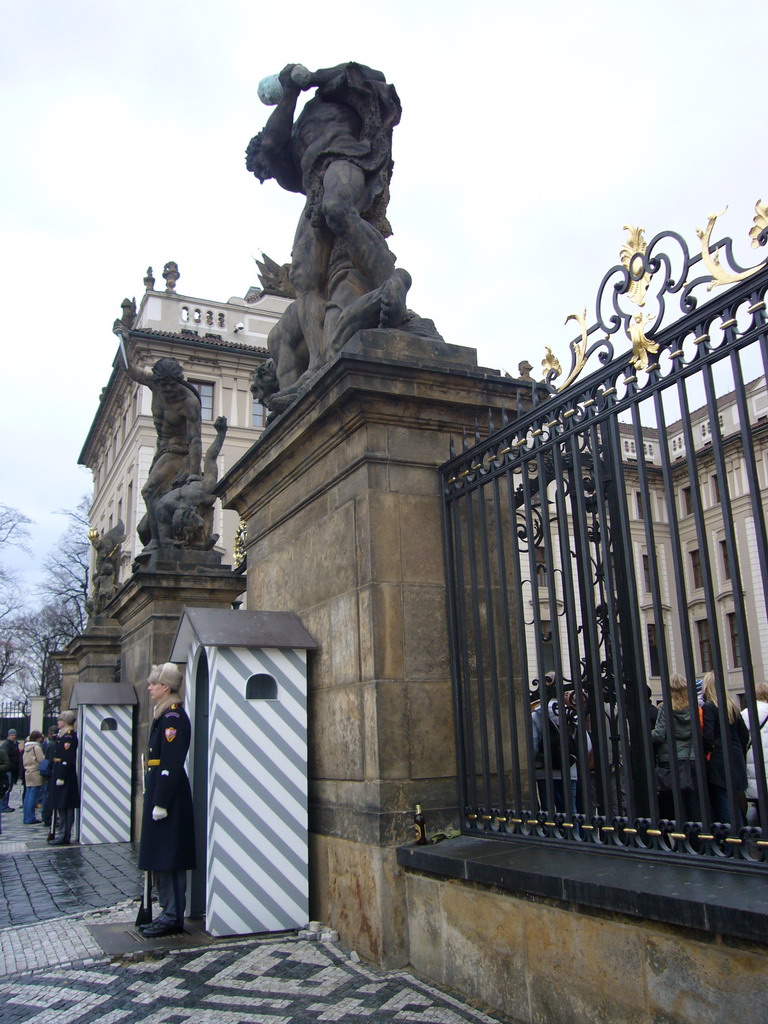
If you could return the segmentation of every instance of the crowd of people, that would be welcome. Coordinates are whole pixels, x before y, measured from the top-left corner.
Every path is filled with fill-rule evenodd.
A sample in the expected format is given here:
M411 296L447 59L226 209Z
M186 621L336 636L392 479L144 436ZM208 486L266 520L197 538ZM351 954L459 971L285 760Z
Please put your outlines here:
M708 672L697 682L695 711L692 715L688 682L685 676L675 673L669 678L669 700L648 706L660 820L702 821L705 816L700 797L700 780L708 797L710 822L729 823L734 828L761 824L758 808L758 781L768 767L768 684L760 683L755 687L757 722L762 758L755 757L748 709L740 711L733 699L717 684L714 672ZM622 812L623 796L620 763L623 758L616 743L607 743L611 798L601 800L597 795L592 743L597 743L586 709L586 699L579 689L564 688L562 702L557 698L556 675L550 671L544 678L539 698L531 704L531 726L536 786L540 806L555 811L585 811L585 793L596 808L610 817ZM568 772L567 786L563 780L563 768ZM580 786L586 770L588 785ZM611 729L606 726L606 734L611 740Z
M185 679L178 665L169 663L153 665L146 684L154 705L146 761L145 793L138 867L152 876L160 909L158 917L139 926L148 938L183 931L187 871L195 867L196 853L192 795L185 767L192 729L180 693ZM81 804L77 762L78 743L75 711L64 711L46 737L34 729L22 743L13 727L0 744L0 830L2 834L2 815L22 809L24 826L47 826L49 844L66 847L72 840L76 810ZM10 805L18 786L21 781L21 808Z
M0 746L0 834L2 830L2 815L22 809L24 826L42 825L48 829L47 840L51 845L62 846L71 843L75 812L81 801L77 768L77 735L75 729L76 716L74 710L61 713L56 726L51 726L46 736L34 729L24 741L20 741L16 729L10 728ZM21 807L10 806L19 781L21 784Z

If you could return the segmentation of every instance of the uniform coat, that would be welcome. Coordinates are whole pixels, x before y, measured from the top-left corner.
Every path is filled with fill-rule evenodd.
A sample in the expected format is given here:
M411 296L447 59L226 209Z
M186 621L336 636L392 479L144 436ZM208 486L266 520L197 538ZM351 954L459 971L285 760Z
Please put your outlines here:
M49 757L51 761L50 790L50 799L51 807L57 810L76 808L80 806L80 796L77 769L77 755L78 741L75 732L63 728L54 742ZM63 785L58 784L59 780L63 780Z
M190 721L181 703L173 702L152 723L149 740L139 859L139 869L147 871L183 871L195 868L195 840L191 789L184 765L190 743L191 731ZM168 810L168 816L156 822L151 815L155 806Z

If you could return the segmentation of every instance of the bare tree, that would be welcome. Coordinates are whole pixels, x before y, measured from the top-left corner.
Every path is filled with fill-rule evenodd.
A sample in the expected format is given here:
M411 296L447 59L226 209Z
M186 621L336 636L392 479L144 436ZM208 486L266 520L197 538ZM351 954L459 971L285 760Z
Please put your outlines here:
M28 526L32 521L13 507L0 503L0 557L6 549L13 547L26 551L29 534ZM23 597L17 575L0 561L0 622L21 610Z
M61 696L61 668L52 656L86 628L85 602L87 597L90 554L88 523L89 499L83 498L76 509L62 513L69 519L67 527L54 548L43 561L44 581L37 589L44 602L38 611L23 611L21 602L10 608L5 620L0 621L0 684L7 684L9 692L18 697L43 695L56 704ZM27 520L25 516L15 524L8 519L5 534L0 516L0 543L6 537L6 543L23 543Z
M23 609L24 595L16 573L11 570L0 559L0 685L17 677L20 667L20 645L16 627L16 619ZM0 503L0 555L10 547L26 550L31 520L17 509Z
M37 695L45 696L52 705L58 705L61 694L61 669L59 664L53 660L53 655L68 643L75 634L72 633L69 614L58 605L52 603L35 612L22 615L15 620L16 637L22 647L23 655L19 661L12 688L15 696L22 697Z
M45 579L37 589L46 602L56 607L57 613L70 629L69 640L83 631L87 623L86 604L88 593L91 545L88 538L90 499L85 495L75 509L62 512L69 521L66 529L59 539L56 548L49 553L44 562Z
M28 526L33 521L11 506L0 503L0 551L7 547L14 546L26 550L26 545L29 535Z

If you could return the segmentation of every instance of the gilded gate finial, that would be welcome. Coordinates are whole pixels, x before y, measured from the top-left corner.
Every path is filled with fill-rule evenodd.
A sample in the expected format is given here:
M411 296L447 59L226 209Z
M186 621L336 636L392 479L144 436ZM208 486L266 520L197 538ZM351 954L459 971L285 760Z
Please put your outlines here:
M755 216L753 226L749 231L749 235L752 239L751 245L753 249L760 247L759 236L768 226L768 204L764 204L761 200L757 200L755 208Z
M709 215L706 229L696 229L696 233L701 242L701 255L702 259L712 277L712 281L707 285L707 291L711 291L715 288L739 282L752 276L761 268L762 264L744 271L736 272L725 270L720 261L720 246L710 252L711 236L716 220L727 211L728 207L719 213ZM758 199L755 208L755 215L752 227L749 232L752 242L752 247L759 247L758 237L768 226L768 207Z
M554 354L549 346L545 346L545 356L541 362L545 376L554 371L556 377L562 375L562 367L558 359Z
M642 256L647 252L647 244L644 237L644 228L624 225L623 229L629 233L627 239L620 249L620 261L630 274L637 273L642 265ZM645 305L645 297L651 278L647 270L642 277L631 280L627 293L628 297L637 305L641 307ZM636 267L632 265L636 257L640 257Z
M242 564L246 556L247 528L245 521L241 519L236 530L234 541L233 556L234 567L237 568Z
M585 315L570 314L565 320L579 322L581 337L571 342L571 367L564 379L561 364L548 345L542 364L546 386L552 392L561 392L578 378L593 358L605 364L614 359L614 341L624 334L633 347L623 358L624 365L647 372L657 365L650 359L661 350L656 338L672 324L675 315L673 297L677 297L680 310L685 315L697 304L696 290L712 290L747 280L766 268L768 260L744 270L734 258L732 238L725 238L713 243L711 237L716 222L722 214L711 214L704 229L695 230L700 243L699 251L692 250L680 235L672 231L660 232L647 244L643 227L624 224L627 236L620 249L620 263L611 268L602 281L596 302L597 319L590 327ZM753 249L768 243L768 203L758 199L749 235ZM653 313L644 313L652 283ZM628 308L627 299L636 309Z
M655 319L653 314L644 315L639 312L633 315L627 327L627 332L632 343L632 355L629 362L639 371L648 369L649 363L648 354L656 354L659 349L659 345L648 338L645 334L645 325Z

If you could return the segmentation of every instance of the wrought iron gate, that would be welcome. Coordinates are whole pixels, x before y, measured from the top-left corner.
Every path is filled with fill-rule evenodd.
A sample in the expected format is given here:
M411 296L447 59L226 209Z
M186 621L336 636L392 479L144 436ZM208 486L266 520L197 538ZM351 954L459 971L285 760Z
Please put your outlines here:
M755 689L768 678L768 540L764 523L768 492L768 332L765 302L768 266L743 269L734 260L731 239L711 243L712 216L693 255L680 235L665 231L646 244L642 229L630 229L620 263L606 274L598 292L595 323L574 315L580 329L566 378L548 349L545 382L532 386L534 409L449 460L441 470L458 749L465 831L503 838L524 837L594 849L639 850L659 856L765 861L768 806L761 728L768 692ZM756 787L749 805L744 801L745 767L734 703L745 708ZM758 204L751 236L756 247L768 238L768 207ZM613 351L622 338L633 346L621 356Z

